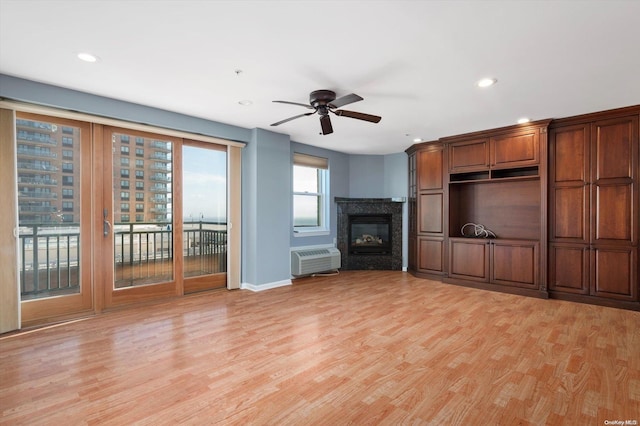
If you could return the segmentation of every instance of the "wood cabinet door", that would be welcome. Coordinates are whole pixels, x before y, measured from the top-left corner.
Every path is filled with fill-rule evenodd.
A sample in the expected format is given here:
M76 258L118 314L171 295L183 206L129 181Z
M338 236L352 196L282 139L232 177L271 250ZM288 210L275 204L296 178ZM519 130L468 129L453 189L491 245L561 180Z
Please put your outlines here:
M539 144L539 129L535 129L492 137L490 140L490 164L492 168L520 167L539 164L539 155L540 151Z
M591 240L592 244L637 245L638 239L638 191L637 187L638 151L638 115L614 119L597 121L592 124L591 137L592 135L591 154L592 209Z
M443 149L441 145L440 146L417 152L418 182L418 191L435 190L443 190Z
M589 183L590 157L590 124L567 126L550 130L549 154L550 160L550 181L552 185L583 185Z
M438 274L442 274L444 271L444 242L443 238L418 237L418 254L417 258L418 262L418 270L421 272Z
M408 269L411 271L417 271L417 240L415 236L409 234L408 241Z
M587 245L551 244L549 254L549 289L553 291L559 291L567 293L582 294L589 294L589 250Z
M550 167L549 171L550 181L550 232L549 237L551 241L588 244L590 236L590 195L589 186L590 172L590 124L567 126L551 130L549 147Z
M597 296L612 299L634 301L638 301L637 252L637 248L630 247L626 248L622 247L594 247L591 251L591 294Z
M443 194L441 193L433 193L419 194L418 215L418 233L443 234Z
M589 215L590 195L589 186L581 185L575 186L560 186L552 187L550 191L550 240L558 242L571 242L589 244Z
M528 288L537 288L539 284L539 243L535 241L521 241L497 240L491 242L491 282L499 284Z
M449 238L449 277L485 282L489 282L489 248L490 244L488 240L477 239Z
M449 169L450 173L456 173L468 171L485 170L489 169L489 143L487 139L476 140L450 143L448 150L449 158Z

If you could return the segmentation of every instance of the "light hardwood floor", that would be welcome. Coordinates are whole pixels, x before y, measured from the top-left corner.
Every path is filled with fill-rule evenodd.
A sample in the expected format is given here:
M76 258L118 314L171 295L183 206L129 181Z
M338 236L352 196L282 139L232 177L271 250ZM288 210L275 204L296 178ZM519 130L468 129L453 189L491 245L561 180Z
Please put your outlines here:
M221 290L111 313L79 321L1 337L0 342L0 423L37 425L118 424L162 425L167 424L310 425L374 424L529 425L604 425L606 420L640 420L640 312L490 292L417 279L406 273L386 271L356 272L293 281L295 285L257 293Z

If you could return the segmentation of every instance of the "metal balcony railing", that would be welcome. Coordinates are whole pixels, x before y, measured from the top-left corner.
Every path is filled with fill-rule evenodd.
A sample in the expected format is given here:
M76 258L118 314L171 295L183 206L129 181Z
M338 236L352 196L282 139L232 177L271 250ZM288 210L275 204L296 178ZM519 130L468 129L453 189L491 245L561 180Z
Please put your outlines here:
M83 251L80 245L80 228L78 222L68 224L44 224L22 225L19 229L19 245L21 253L20 272L21 298L24 300L80 292L80 264ZM116 287L130 286L158 275L158 266L173 261L173 242L174 234L169 223L116 223L114 227L114 251ZM185 222L183 234L183 250L185 276L226 272L226 259L227 241L226 222Z

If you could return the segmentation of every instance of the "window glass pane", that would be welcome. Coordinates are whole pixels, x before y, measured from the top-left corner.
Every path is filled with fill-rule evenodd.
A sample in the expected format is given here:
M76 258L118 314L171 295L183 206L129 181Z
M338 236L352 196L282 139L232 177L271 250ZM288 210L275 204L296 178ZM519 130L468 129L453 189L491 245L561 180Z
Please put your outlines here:
M299 166L293 166L293 192L304 192L317 193L319 192L319 188L318 169L314 168Z
M20 248L21 252L20 271L21 300L25 300L79 293L80 289L80 194L80 151L81 129L73 126L62 126L52 121L43 121L28 119L16 119L17 149L17 171Z
M173 233L172 210L172 142L115 133L112 138L114 156L113 160L114 194L116 201L114 205L114 226L115 288L119 288L165 282L173 279ZM133 139L140 148L135 149L136 155L143 158L136 159L136 192L122 191L123 188L132 188L131 181L126 179L132 175L129 166L130 162L122 159L129 155L129 148L127 144ZM127 202L135 199L134 207ZM135 206L135 215L131 214Z
M312 195L294 195L293 199L294 211L294 227L315 227L320 226L320 197Z
M189 146L183 146L183 208L184 230L183 236L184 246L184 276L187 277L226 272L227 213L227 152L218 150Z

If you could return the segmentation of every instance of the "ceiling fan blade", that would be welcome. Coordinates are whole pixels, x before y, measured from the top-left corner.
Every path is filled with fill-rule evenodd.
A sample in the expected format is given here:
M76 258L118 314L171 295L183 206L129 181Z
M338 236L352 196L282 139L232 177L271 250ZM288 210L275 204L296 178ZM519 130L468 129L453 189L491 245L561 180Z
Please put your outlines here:
M316 112L314 111L315 112L306 113L297 115L280 121L275 123L271 124L271 126L277 126L279 125L293 120L304 116L308 116L313 114Z
M334 100L327 105L331 108L339 108L345 105L364 100L363 99L363 98L358 95L351 93L353 94L346 95Z
M322 134L325 135L333 133L333 130L329 115L322 115L324 116L320 116L320 121L322 129Z
M382 117L353 111L343 110L338 110L333 113L339 116L343 116L347 117L366 121L370 122L377 123L381 120Z
M304 107L308 109L315 109L311 105L294 102L288 101L286 101L275 100L271 102L289 104L296 105Z

